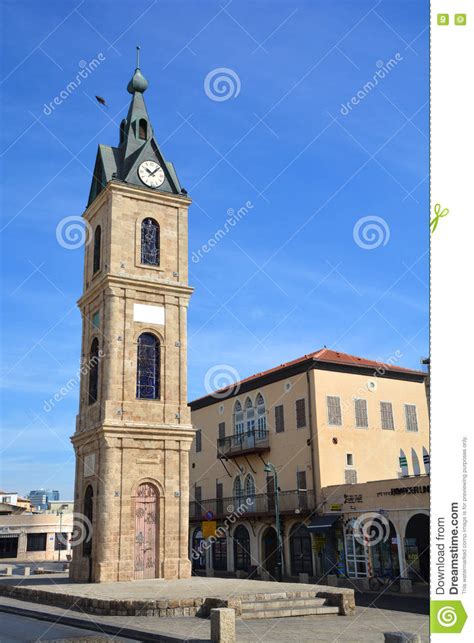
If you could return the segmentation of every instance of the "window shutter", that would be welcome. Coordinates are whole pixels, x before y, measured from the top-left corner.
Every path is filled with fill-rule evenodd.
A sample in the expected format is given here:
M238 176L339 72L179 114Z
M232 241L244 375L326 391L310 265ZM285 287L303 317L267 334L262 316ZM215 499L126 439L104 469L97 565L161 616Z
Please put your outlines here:
M393 410L392 403L388 402L380 402L381 419L382 429L390 430L394 430L394 425Z
M196 452L201 452L202 448L202 433L201 429L200 429L196 431Z
M354 399L355 407L356 427L361 428L368 428L368 419L367 404L367 400L363 399Z
M202 498L202 487L200 486L196 486L195 489L195 502L199 505L201 504Z
M305 399L296 400L296 427L301 428L306 426L306 418Z
M342 426L342 414L341 409L340 398L336 396L327 396L328 423L331 425Z
M283 405L280 405L275 407L275 430L277 433L282 432L284 432L284 409Z
M306 475L306 471L297 471L297 486L298 490L306 490L307 488Z
M418 430L417 420L416 407L415 405L405 404L406 430L412 432L417 432Z
M218 426L218 436L221 440L225 438L225 422L221 422Z
M345 483L348 484L356 484L357 482L357 471L354 469L345 469Z

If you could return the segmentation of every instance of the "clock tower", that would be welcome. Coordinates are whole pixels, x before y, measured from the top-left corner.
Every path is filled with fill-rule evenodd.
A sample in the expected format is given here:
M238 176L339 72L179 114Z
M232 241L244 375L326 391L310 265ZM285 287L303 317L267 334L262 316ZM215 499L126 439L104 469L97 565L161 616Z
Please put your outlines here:
M192 290L188 285L188 209L191 201L181 187L173 164L165 159L155 137L143 96L148 84L140 69L137 47L137 68L127 88L132 97L127 117L121 121L118 147L99 145L87 208L83 214L89 234L85 250L83 293L78 303L82 317L82 338L80 403L73 443L76 457L75 486L75 529L71 579L82 582L119 581L153 578L183 578L191 576L188 556L189 450L194 436L187 401L187 309Z

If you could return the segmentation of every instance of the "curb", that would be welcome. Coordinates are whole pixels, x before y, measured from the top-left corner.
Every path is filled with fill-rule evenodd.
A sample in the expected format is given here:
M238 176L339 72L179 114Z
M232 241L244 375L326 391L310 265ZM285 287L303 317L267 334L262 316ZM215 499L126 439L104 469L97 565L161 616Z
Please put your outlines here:
M4 605L0 604L0 612L31 618L38 620L61 624L97 632L145 642L174 643L181 643L185 641L189 643L201 643L210 639L204 639L186 638L156 633L98 622L98 623L75 617L64 615L63 616L22 608Z

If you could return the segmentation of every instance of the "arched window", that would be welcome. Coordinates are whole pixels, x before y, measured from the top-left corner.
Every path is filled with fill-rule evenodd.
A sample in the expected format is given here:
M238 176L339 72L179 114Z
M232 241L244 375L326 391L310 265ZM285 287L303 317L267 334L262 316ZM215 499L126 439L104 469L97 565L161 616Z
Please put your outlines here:
M238 435L242 435L244 431L244 415L242 409L241 402L237 401L234 406L234 434Z
M403 449L400 449L399 460L399 464L401 472L401 477L404 477L409 475L408 465L408 461L405 453Z
M203 538L201 529L198 528L194 530L192 538L192 547L191 560L193 569L205 569L206 565L206 550L205 548L206 542Z
M147 121L144 119L140 119L139 122L138 134L140 139L145 140L147 139Z
M255 498L255 482L253 477L250 473L246 476L245 483L245 497L246 499L250 499L253 501Z
M99 224L95 230L94 237L93 260L93 275L100 269L101 257L101 228Z
M264 439L267 434L266 419L266 415L265 402L263 396L259 393L256 399L257 415L257 439Z
M85 518L79 528L81 531L84 530L79 536L82 540L82 550L83 556L90 557L92 552L92 541L93 519L93 489L91 485L88 485L84 495L83 514Z
M160 399L160 342L152 333L142 333L138 339L137 362L137 389L136 394L138 399Z
M240 504L243 500L243 492L242 481L240 476L237 476L234 481L234 502L238 503Z
M89 369L89 382L88 401L90 405L96 402L98 398L98 387L99 365L99 342L97 338L94 338L91 344L88 367Z
M124 119L121 121L120 128L120 137L119 141L121 145L124 142L125 138L126 119Z
M413 448L411 449L412 463L413 471L413 475L418 476L421 474L420 464L418 456L415 449Z
M160 231L158 223L153 218L145 218L141 225L141 264L160 266Z
M250 397L247 397L245 404L245 409L246 429L248 437L255 435L255 411Z
M426 474L430 474L430 456L428 451L424 446L422 449L423 458L423 462L425 471Z
M234 570L248 570L251 563L250 540L249 533L245 526L239 525L235 530L233 535L234 545Z

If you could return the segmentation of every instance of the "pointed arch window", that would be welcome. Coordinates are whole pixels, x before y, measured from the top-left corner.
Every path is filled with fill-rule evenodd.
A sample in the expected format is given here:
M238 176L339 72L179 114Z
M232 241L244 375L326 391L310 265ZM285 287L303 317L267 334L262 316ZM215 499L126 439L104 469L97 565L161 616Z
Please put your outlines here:
M121 121L120 128L120 136L119 143L121 144L123 143L125 139L126 119L124 119Z
M147 139L147 121L144 119L140 119L139 121L138 134L140 139L145 140Z
M237 476L234 481L234 502L237 503L241 503L243 500L243 491L242 480L240 476Z
M245 409L246 429L248 435L254 435L255 431L255 411L250 397L246 399L245 405Z
M266 413L265 402L263 396L259 393L256 399L257 417L257 438L261 439L265 438L267 433L266 418Z
M246 499L250 499L252 502L255 498L255 482L253 477L250 473L246 476L245 483L245 497Z
M96 402L98 398L98 387L99 365L99 342L97 338L94 338L91 344L88 367L89 369L89 380L88 401L90 405Z
M82 545L82 552L85 557L90 557L92 552L92 540L93 518L93 489L91 485L88 485L84 495L83 514L85 518L83 525L84 531Z
M138 399L160 399L160 343L157 337L150 333L142 333L138 340L137 363L137 389L136 394Z
M93 274L99 271L100 267L101 259L101 227L102 226L98 225L95 230L94 235L93 260Z
M244 415L242 409L241 402L237 401L234 406L234 434L238 435L242 435L244 432Z
M141 264L160 266L160 232L159 225L153 218L145 218L141 225Z

